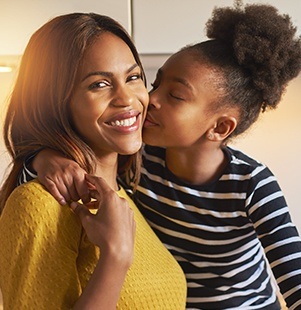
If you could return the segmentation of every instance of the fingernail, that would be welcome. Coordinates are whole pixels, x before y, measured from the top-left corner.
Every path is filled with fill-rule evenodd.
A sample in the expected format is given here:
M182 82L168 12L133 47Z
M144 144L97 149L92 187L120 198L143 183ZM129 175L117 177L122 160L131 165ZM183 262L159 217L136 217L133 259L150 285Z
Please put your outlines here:
M64 198L63 198L59 200L59 203L62 205L66 205L66 202Z
M72 201L70 204L70 208L73 210L75 210L77 207L77 202Z

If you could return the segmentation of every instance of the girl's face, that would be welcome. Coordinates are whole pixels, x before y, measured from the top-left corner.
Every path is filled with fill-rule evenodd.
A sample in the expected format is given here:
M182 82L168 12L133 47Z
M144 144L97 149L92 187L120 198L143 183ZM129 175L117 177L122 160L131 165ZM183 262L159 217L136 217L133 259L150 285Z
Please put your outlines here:
M170 57L158 72L155 82L152 84L153 88L150 92L150 101L147 115L143 130L143 139L146 144L164 147L190 147L194 145L198 145L202 142L208 129L212 127L216 118L214 113L210 113L210 105L216 97L212 82L214 78L214 73L206 66L195 59L195 54L187 51L183 51Z
M77 130L84 140L93 150L97 156L101 156L112 153L127 154L132 154L140 149L142 141L142 126L149 98L141 76L141 70L136 62L130 49L126 43L118 37L109 32L105 32L89 47L84 56L83 62L78 74L78 82L71 103L72 119Z

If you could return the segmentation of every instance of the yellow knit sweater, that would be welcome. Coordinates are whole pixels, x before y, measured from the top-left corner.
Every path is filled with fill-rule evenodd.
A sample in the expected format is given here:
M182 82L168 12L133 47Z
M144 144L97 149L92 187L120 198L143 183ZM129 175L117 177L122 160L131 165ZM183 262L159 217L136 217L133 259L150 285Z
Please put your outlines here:
M60 206L48 192L37 181L32 181L16 188L9 198L0 219L0 286L2 291L5 310L44 309L70 309L78 298L94 270L99 256L99 249L89 242L76 215L72 212L68 206ZM125 191L122 189L117 193L128 200L135 214L136 226L136 231L134 261L126 277L118 304L118 309L153 309L172 310L185 309L186 289L185 277L177 263L155 235Z

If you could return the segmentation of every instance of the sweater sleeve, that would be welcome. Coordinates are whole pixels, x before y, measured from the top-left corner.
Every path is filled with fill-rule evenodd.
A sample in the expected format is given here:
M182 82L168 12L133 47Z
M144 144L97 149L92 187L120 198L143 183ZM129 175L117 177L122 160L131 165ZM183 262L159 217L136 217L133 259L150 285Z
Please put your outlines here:
M9 309L70 309L81 293L81 287L77 269L77 260L79 244L82 232L80 224L70 209L66 206L60 206L50 194L37 182L30 182L16 188L7 201L6 205L0 219L0 242L1 246L0 263L0 282L3 295L4 308Z
M301 241L296 228L292 223L287 204L279 185L276 179L267 167L252 177L253 181L249 192L247 210L256 230L258 236L264 249L271 268L283 296L289 309L301 309Z

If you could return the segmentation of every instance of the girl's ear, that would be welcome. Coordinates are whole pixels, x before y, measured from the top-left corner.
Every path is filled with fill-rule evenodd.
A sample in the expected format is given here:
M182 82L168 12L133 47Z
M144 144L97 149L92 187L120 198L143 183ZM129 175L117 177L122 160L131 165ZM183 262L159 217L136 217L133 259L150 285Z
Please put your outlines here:
M235 129L237 125L237 120L235 117L226 115L218 118L216 123L214 127L210 128L207 132L207 138L212 141L222 141L226 139Z

